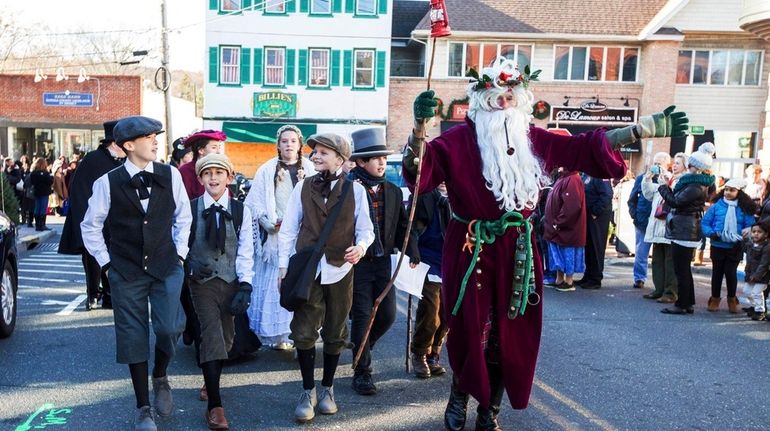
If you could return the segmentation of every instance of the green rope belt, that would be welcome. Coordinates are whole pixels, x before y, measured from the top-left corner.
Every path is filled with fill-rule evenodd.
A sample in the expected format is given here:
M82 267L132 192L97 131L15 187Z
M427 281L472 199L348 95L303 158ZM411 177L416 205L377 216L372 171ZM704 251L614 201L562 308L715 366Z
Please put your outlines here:
M516 243L513 290L508 316L511 319L524 314L530 293L534 291L532 244L531 241L532 223L520 213L515 211L508 211L497 220L486 221L482 220L469 221L462 218L455 213L452 214L453 219L470 226L468 230L473 232L471 237L466 236L467 240L473 243L473 249L470 264L462 281L458 298L451 315L457 315L463 300L467 283L476 265L483 244L493 244L497 237L504 235L509 228L517 228L519 233Z

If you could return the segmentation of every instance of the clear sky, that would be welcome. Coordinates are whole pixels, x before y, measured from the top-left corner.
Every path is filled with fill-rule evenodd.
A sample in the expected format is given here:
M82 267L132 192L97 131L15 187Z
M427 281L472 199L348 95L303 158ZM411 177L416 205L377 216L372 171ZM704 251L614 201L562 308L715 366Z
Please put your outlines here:
M0 9L5 14L9 12L17 14L17 19L23 24L41 23L60 33L82 31L160 29L161 25L160 0L131 0L127 1L109 0L38 0L31 2L20 2L16 0L0 0ZM204 22L207 5L206 0L166 0L168 11L168 28L177 30L170 32L169 40L171 68L202 72L206 52L204 44ZM151 57L160 58L160 36L150 39L156 46L136 47L153 51ZM138 33L126 32L114 33L129 40L141 38ZM57 35L44 37L61 37L64 46L72 36ZM160 63L149 58L147 65L152 66Z

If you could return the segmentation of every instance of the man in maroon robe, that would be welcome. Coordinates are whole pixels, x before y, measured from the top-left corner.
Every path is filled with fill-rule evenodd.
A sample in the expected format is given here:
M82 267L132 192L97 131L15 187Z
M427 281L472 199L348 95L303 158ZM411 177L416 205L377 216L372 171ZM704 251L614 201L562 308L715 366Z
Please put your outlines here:
M642 138L684 135L688 129L685 113L673 113L673 106L653 116L642 118L639 124L609 131L602 128L576 136L563 136L529 125L534 97L526 87L533 77L526 71L522 74L512 61L500 57L468 86L469 110L465 123L455 127L428 143L423 142L425 120L433 117L437 103L432 90L420 94L415 101L415 127L404 155L404 176L414 186L421 145L425 145L419 189L423 194L445 181L453 217L446 231L442 265L443 295L450 330L447 345L449 360L454 376L444 422L448 430L459 430L464 428L469 394L479 401L476 429L500 430L497 421L503 390L507 391L513 409L526 409L533 381L542 327L542 268L528 219L536 205L541 189L551 183L546 173L559 166L569 170L578 170L599 178L621 178L627 170L618 148Z

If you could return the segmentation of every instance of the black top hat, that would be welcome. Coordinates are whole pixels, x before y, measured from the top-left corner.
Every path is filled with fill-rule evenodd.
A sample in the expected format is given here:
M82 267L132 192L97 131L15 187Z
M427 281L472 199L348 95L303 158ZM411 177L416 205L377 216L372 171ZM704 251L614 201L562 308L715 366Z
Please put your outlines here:
M356 131L352 133L352 138L354 150L349 159L354 160L359 158L384 156L393 154L393 151L388 150L386 145L385 132L384 128L369 128Z
M100 144L108 144L114 142L115 140L113 136L113 129L117 123L116 119L115 121L108 121L103 123L103 126L105 134L104 138L100 140Z

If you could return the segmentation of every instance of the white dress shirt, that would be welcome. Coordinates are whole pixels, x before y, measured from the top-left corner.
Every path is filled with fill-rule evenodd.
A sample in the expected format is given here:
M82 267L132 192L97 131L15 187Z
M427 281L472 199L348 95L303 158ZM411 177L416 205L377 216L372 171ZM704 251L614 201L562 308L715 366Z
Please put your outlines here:
M298 182L289 199L281 226L278 234L279 268L288 268L289 257L294 254L296 240L300 230L303 216L303 211L301 199L301 194L305 179ZM369 206L366 191L360 183L352 182L355 201L355 211L354 215L355 227L355 245L362 247L364 254L374 240L374 232L372 223L369 213ZM350 263L346 262L340 267L329 264L324 254L317 267L316 278L320 272L322 284L332 284L341 280L354 266ZM331 184L332 189L336 184L338 180L334 180Z
M253 263L254 252L252 235L253 233L251 212L248 208L244 207L243 218L237 243L237 252L235 266L235 271L239 281L251 284L254 276ZM229 206L230 202L230 198L229 193L225 192L220 199L216 201L208 192L204 192L203 197L204 210L216 203L232 214ZM220 220L220 214L216 212L217 222L217 226L219 226ZM202 223L202 219L197 222Z
M104 266L110 262L110 256L102 233L105 221L109 213L111 202L110 187L108 174L104 174L94 182L92 195L88 202L88 208L81 226L83 243L90 254L95 257L100 266ZM175 244L178 256L185 259L189 250L188 243L192 218L189 200L180 174L176 168L171 167L172 192L175 203L174 218L174 223L172 227L172 238ZM142 170L153 173L153 162L148 163L143 170L127 159L122 167L115 169L126 169L130 178ZM143 209L147 211L149 198L140 200ZM152 194L152 188L148 186L148 191Z

